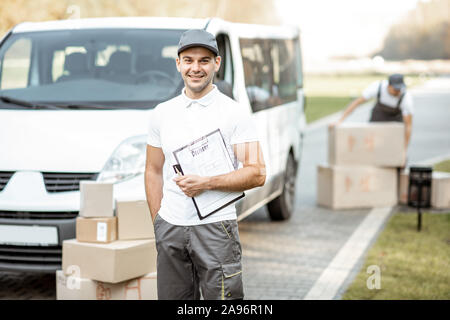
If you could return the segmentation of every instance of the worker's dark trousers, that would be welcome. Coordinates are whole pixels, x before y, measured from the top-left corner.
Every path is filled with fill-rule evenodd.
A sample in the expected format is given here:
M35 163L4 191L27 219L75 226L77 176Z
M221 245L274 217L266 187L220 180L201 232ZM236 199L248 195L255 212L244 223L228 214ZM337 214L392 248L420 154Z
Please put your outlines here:
M192 226L178 226L170 224L157 214L154 223L157 252L157 279L158 299L184 300L189 299L200 299L200 290L204 299L222 300L227 299L242 299L243 295L241 256L242 251L239 239L237 220L226 220L207 224Z

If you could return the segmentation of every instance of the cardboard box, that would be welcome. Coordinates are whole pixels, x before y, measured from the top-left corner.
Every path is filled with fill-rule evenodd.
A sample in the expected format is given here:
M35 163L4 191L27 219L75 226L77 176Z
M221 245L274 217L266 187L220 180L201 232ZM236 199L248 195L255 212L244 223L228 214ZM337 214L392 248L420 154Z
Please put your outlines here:
M151 239L143 240L134 240L122 241L120 240L105 244L80 242L75 239L71 239L63 241L62 263L62 267L65 274L71 274L75 269L78 273L79 277L110 283L116 283L136 278L148 273L156 272L156 251L155 240Z
M318 205L336 209L365 208L393 206L397 204L397 170L394 168L384 168L365 166L337 166L319 165L317 169L317 201Z
M361 165L391 167L403 167L406 157L406 151L404 145L404 126L402 123L388 122L379 122L377 123L347 123L334 127L329 128L328 135L328 163L331 165Z
M61 269L56 272L56 299L59 300L157 300L157 280L156 273L150 273L141 277L115 284L107 283L89 279L76 277L75 275L65 275Z
M402 170L399 175L399 189L398 196L399 204L407 205L408 199L409 176L409 171L407 170Z
M80 181L80 210L79 215L82 217L110 217L114 216L113 205L113 183L102 183L94 181Z
M76 238L78 241L85 242L108 243L117 240L117 217L99 218L89 218L77 217L76 222Z
M138 239L155 238L152 220L149 208L146 200L117 200L115 205L116 211L116 215L118 219L118 238L121 240Z
M450 173L435 171L437 172L433 172L432 180L432 184L431 207L439 209L445 209L450 208Z
M431 205L433 208L440 209L450 208L450 173L435 171L434 170L432 174L431 197ZM404 170L400 173L399 182L399 204L408 205L408 199L409 177L409 170Z

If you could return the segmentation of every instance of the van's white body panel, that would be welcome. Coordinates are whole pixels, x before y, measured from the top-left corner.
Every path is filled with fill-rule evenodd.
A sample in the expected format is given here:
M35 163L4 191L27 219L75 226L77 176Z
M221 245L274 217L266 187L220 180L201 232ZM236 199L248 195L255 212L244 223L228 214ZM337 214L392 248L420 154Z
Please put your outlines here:
M148 117L152 110L38 110L34 113L27 110L0 110L0 145L5 156L0 157L0 171L16 171L67 172L100 172L114 150L124 139L135 135L147 135Z

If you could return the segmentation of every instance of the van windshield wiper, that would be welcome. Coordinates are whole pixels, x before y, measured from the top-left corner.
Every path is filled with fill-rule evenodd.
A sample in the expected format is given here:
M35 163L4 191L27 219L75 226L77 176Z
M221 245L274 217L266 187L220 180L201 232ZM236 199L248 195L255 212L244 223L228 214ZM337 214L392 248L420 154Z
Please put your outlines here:
M112 107L108 106L97 105L83 104L62 104L56 103L54 104L36 103L7 96L0 96L0 100L4 102L13 104L22 107L33 109L51 109L55 110L68 109L113 109Z
M0 100L6 103L14 104L15 105L26 108L35 109L61 109L60 107L53 105L38 103L34 103L30 101L22 100L7 96L1 96L0 94Z
M73 103L71 104L58 104L58 107L62 108L73 109L114 109L113 107L109 106L100 105L82 104Z

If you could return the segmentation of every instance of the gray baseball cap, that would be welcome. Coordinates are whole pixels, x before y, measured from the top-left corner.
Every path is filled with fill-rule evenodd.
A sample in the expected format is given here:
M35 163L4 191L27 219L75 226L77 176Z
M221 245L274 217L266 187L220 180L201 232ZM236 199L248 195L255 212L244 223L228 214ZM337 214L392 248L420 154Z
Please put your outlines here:
M178 55L183 51L189 48L196 47L200 46L208 49L213 52L217 56L219 53L217 43L215 37L210 33L202 29L192 29L184 32L181 36L178 46Z
M406 87L405 82L404 84L404 79L402 74L393 74L389 76L389 84L397 90L401 90Z

